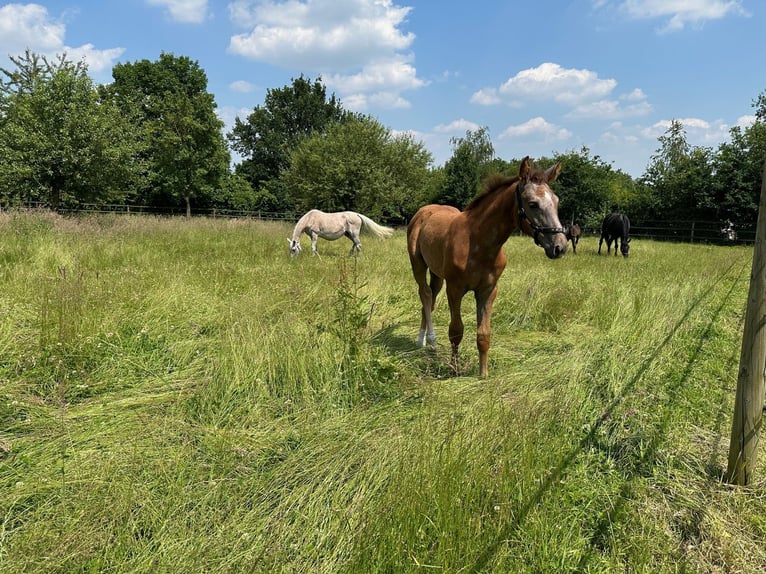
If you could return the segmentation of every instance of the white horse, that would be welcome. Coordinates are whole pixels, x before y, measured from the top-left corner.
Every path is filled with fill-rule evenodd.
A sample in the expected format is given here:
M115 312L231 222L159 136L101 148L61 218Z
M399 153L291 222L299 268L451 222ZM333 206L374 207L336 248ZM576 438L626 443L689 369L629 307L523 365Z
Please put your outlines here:
M316 209L312 209L301 217L294 228L292 239L288 238L291 257L301 252L300 237L303 232L311 237L313 255L318 255L317 248L317 241L319 237L329 240L336 240L343 236L349 237L353 244L349 256L361 251L361 244L359 236L362 229L368 230L377 237L389 237L393 234L394 230L376 223L368 217L357 212L349 211L330 213L326 213Z

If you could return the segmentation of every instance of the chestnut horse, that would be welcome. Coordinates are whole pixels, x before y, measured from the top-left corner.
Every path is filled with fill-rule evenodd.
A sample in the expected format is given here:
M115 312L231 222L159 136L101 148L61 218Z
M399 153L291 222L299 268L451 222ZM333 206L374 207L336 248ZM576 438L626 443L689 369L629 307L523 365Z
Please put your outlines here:
M568 244L567 229L561 225L558 215L558 199L549 186L560 174L560 162L543 172L532 171L528 156L521 163L519 174L515 177L496 176L488 183L486 191L472 200L463 211L444 205L427 205L418 210L408 225L407 244L412 271L418 286L422 309L418 345L435 344L436 339L432 319L436 297L445 282L450 311L449 338L452 349L452 368L458 372L458 348L465 332L461 314L461 301L468 291L474 291L477 317L477 345L479 353L479 375L486 376L491 333L490 322L493 303L497 293L497 283L506 265L506 258L503 247L510 234L518 229L533 237L536 244L543 247L547 256L552 259L560 257L566 252ZM426 273L430 271L430 286Z

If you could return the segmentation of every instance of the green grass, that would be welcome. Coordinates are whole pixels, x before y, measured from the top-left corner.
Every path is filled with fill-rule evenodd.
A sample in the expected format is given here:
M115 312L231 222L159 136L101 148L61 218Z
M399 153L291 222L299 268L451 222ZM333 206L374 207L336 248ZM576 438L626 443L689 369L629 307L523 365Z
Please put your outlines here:
M437 349L416 349L420 311L401 230L390 240L363 239L362 257L348 259L349 241L319 242L321 257L287 256L287 223L138 217L63 218L48 214L0 214L0 572L758 572L766 569L766 465L761 461L751 488L732 488L720 480L725 469L752 249L633 241L630 258L596 256L597 238L585 236L576 255L550 262L528 237L512 237L505 248L509 260L495 304L489 378L478 379L473 298L465 297L460 377L450 374L446 298L436 309Z

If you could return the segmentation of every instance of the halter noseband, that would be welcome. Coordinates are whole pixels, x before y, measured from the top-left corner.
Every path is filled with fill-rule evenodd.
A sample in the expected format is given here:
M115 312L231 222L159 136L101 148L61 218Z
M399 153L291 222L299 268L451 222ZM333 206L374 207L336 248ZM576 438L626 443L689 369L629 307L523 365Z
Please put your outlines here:
M526 186L526 182L523 180L517 184L516 191L516 202L518 207L519 225L523 219L526 219L533 231L533 238L536 244L539 245L538 234L552 234L561 233L568 237L567 229L562 227L542 227L535 223L525 212L521 198L521 188Z

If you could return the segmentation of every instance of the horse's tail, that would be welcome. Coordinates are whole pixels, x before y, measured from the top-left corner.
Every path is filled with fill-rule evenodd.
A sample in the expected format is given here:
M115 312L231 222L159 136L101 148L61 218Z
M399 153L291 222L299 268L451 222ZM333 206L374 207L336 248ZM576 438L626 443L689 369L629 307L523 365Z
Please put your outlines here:
M378 224L368 217L360 213L356 213L360 218L362 222L364 228L368 229L371 233L377 237L381 237L386 238L391 236L394 232L393 228L388 227Z

